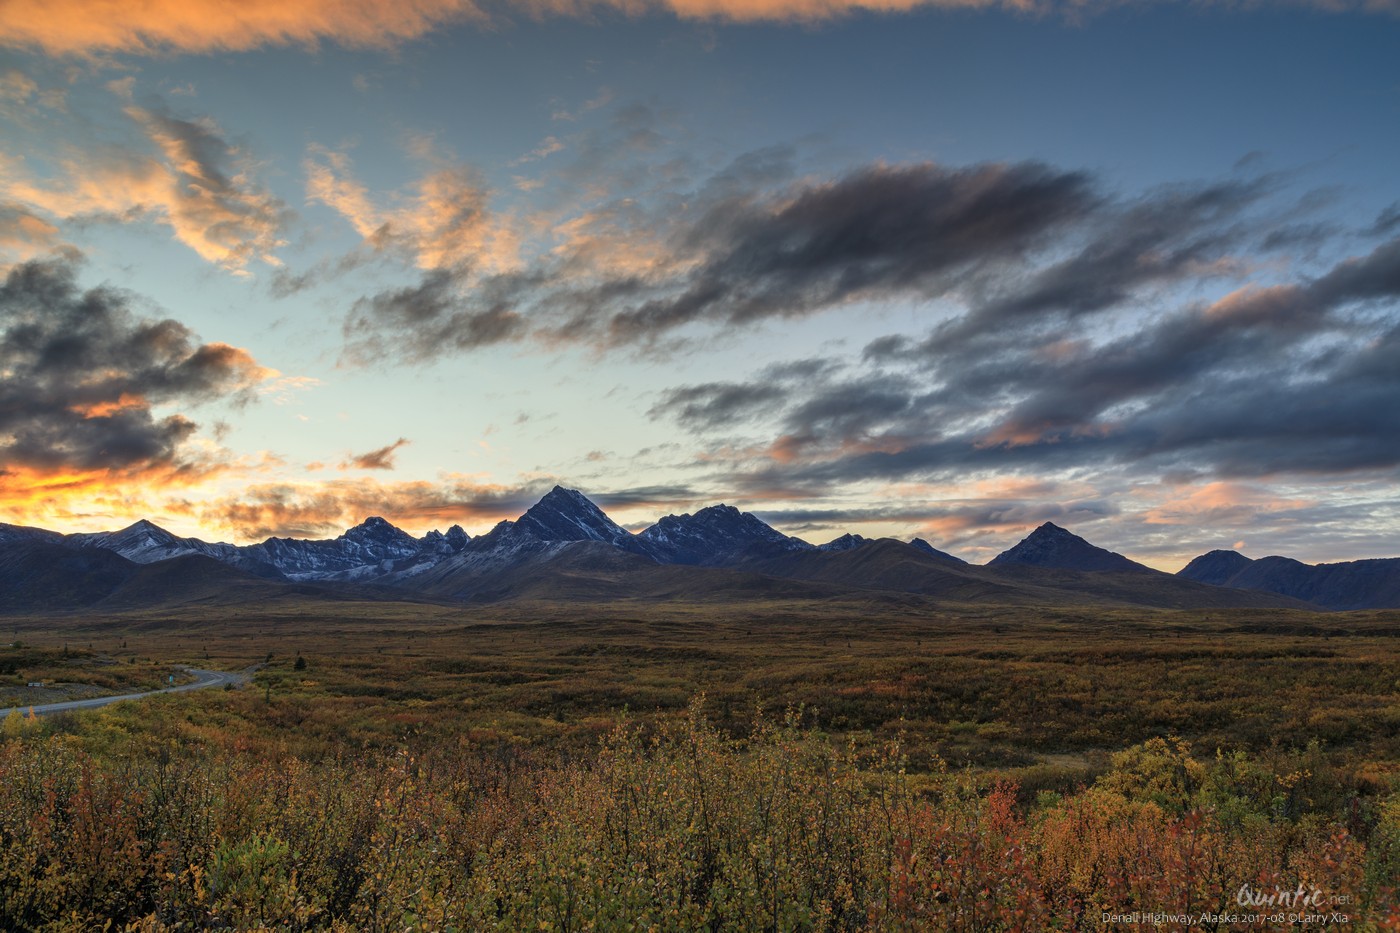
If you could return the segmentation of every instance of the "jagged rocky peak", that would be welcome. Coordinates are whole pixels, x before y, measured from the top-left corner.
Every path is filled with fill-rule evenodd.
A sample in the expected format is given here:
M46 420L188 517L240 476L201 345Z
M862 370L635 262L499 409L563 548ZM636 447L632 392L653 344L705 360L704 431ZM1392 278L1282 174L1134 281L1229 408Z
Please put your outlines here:
M1084 571L1115 571L1152 572L1150 569L1119 554L1096 546L1084 539L1050 522L1046 522L1011 549L1004 552L989 562L989 566L1026 565L1065 570Z
M631 538L631 534L616 524L595 504L580 492L557 485L522 515L513 525L544 540L555 541L574 541L589 540L617 543Z
M347 554L359 556L367 561L410 556L419 549L419 541L381 517L373 516L344 532L336 541L345 547Z
M832 552L848 551L858 547L870 540L858 534L847 533L822 545L818 546L818 550Z
M728 505L722 504L702 509L693 514L667 515L637 537L652 547L662 561L687 564L713 564L729 562L741 558L760 558L813 548L807 542L784 535L755 516Z
M701 509L692 515L688 513L680 516L670 515L664 517L644 533L657 529L658 533L671 529L685 528L721 531L745 538L773 540L788 540L788 536L784 535L750 513L744 512L733 506L725 504L719 504Z
M453 524L446 533L434 529L429 531L420 541L420 547L423 552L441 555L448 555L460 552L470 542L470 537L460 526Z
M375 540L384 541L405 539L412 540L412 537L380 516L372 516L367 518L359 524L346 531L339 537L350 540Z

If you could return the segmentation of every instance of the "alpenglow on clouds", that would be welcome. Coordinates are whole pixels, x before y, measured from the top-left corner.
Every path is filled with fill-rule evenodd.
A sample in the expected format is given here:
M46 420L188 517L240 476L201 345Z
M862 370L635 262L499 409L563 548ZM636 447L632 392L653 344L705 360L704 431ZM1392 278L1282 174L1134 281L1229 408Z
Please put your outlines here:
M0 117L7 146L0 171L0 521L82 534L150 520L179 538L254 546L268 538L328 539L376 514L416 543L454 524L472 541L519 516L557 484L586 488L638 550L654 517L728 503L759 516L784 539L867 541L920 538L980 566L1049 521L1153 567L1174 571L1205 551L1296 557L1310 564L1394 555L1400 444L1400 193L1394 55L1400 20L1384 5L861 3L478 5L442 0L400 8L319 0L238 12L207 4L123 11L66 0L57 4L9 3L0 14Z

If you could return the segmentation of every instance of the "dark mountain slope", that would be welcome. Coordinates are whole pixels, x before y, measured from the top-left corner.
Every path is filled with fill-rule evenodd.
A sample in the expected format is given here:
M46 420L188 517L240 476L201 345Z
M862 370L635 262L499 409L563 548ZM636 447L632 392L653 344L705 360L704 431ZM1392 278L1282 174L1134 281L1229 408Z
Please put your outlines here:
M819 582L853 588L915 593L957 602L980 603L1029 604L1053 598L1053 594L1037 594L1018 584L999 579L982 568L951 564L914 546L890 538L867 542L847 551L814 551L795 553L754 563L747 568L767 575Z
M1003 564L986 568L1004 581L1020 583L1056 593L1056 604L1070 605L1079 602L1114 602L1170 609L1263 608L1317 610L1318 606L1277 594L1247 591L1198 583L1146 568L1142 571L1077 571L1012 564Z
M1211 582L1226 587L1277 594L1309 602L1324 608L1338 611L1368 609L1400 608L1400 558L1375 559L1312 565L1281 556L1273 556L1252 560L1232 551L1212 551L1195 559L1177 574L1182 578Z
M661 565L643 555L627 552L602 542L556 542L517 552L506 565L463 565L424 588L423 593L471 602L530 601L609 601L635 599L648 601L691 600L703 602L756 599L828 599L848 594L848 587L788 580L722 568L699 568L683 565Z
M71 611L92 606L115 592L136 573L137 565L115 553L98 549L86 550L47 541L20 541L0 546L0 611L15 613Z
M924 552L945 562L960 565L967 565L967 562L962 559L933 547L930 543L921 538L915 538L908 542L910 546L914 547Z
M1158 573L1117 553L1093 545L1086 540L1052 523L1046 522L1012 548L1000 554L989 562L988 566L1022 565L1082 572L1100 572L1104 571Z
M154 563L136 565L134 572L109 594L91 605L93 609L108 611L149 610L201 606L235 606L284 597L293 593L302 596L330 596L326 591L297 586L252 575L215 559L199 554L190 554Z
M1220 586L1229 585L1228 581L1238 574L1252 563L1250 559L1232 550L1213 550L1194 559L1176 575L1197 582Z

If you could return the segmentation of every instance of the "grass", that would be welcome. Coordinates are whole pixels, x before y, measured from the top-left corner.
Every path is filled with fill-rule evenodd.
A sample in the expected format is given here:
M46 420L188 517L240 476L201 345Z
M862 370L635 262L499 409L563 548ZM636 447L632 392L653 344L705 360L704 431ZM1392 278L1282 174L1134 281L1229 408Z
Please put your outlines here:
M293 868L305 882L311 843L288 826L307 817L295 795L339 787L339 815L316 831L334 836L357 832L354 821L437 840L415 856L442 918L477 929L482 905L500 903L501 929L529 915L561 929L608 928L634 908L664 929L953 929L947 907L965 897L964 929L1101 928L1090 905L1183 901L1225 909L1240 885L1332 868L1326 882L1383 919L1395 902L1379 879L1400 868L1400 613L981 609L850 603L540 605L467 609L363 603L233 613L10 620L13 636L29 648L0 648L0 666L18 660L18 678L60 659L62 650L119 664L68 665L98 680L176 663L237 669L266 664L241 692L204 690L32 723L10 723L9 768L43 771L44 755L73 755L119 797L146 792L140 762L167 760L178 773L247 771L273 761L298 778L279 796L227 813L228 793L201 802L210 837L184 836L190 866L280 865L281 928L327 929L367 908L368 876L331 881L328 867L316 887L287 887ZM786 874L745 864L737 847L762 816L749 801L789 775L783 820L800 820L802 795L824 794L847 867L837 870L813 855ZM208 885L148 878L121 917L223 918ZM694 862L668 868L649 856L640 876L616 839L580 823L579 813L649 825L651 845L692 852ZM959 852L963 882L1007 884L1010 900L977 901L974 891L925 902L948 879L928 876L928 860ZM404 814L366 815L382 793L405 793L395 805L445 808L443 819L465 821L451 844ZM654 914L657 872L691 893L667 901L685 908L685 922ZM815 828L793 825L760 833L774 858ZM644 805L625 793L622 772L676 796ZM727 815L693 839L696 806L709 793ZM132 844L157 847L176 837L152 815ZM1182 839L1197 839L1215 867L1183 861ZM502 894L511 872L531 879L525 903ZM248 910L250 894L222 887L228 910ZM870 807L903 806L878 834ZM1006 842L1025 856L1004 864L986 846ZM457 888L452 863L487 887ZM186 897L188 912L159 907L160 897ZM524 864L532 851L574 866ZM787 916L771 900L807 905ZM684 756L703 746L705 769Z

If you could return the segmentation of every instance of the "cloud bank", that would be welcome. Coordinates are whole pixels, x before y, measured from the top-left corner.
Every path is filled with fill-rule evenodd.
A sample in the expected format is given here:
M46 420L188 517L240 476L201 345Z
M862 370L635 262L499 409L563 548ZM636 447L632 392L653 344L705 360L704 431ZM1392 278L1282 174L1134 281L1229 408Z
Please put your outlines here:
M11 485L21 473L40 478L97 472L112 477L150 473L197 473L209 466L188 446L198 427L184 413L157 414L157 406L172 405L182 408L220 399L238 400L276 372L259 365L246 350L220 343L201 343L189 329L175 320L143 318L132 311L133 295L111 288L80 289L72 259L30 260L11 269L0 290L0 454Z
M820 22L860 13L897 14L926 9L961 10L1001 10L1021 14L1079 17L1122 5L1122 0L517 0L480 4L465 0L404 0L394 3L366 3L353 0L244 0L236 5L210 0L150 0L137 4L115 4L107 0L8 0L0 9L0 45L39 49L51 55L210 53L284 45L315 46L325 41L351 47L390 48L459 22L489 23L504 16L583 17L610 10L628 15L668 14L684 20L716 22ZM1330 12L1397 13L1394 0L1298 0L1294 3Z

